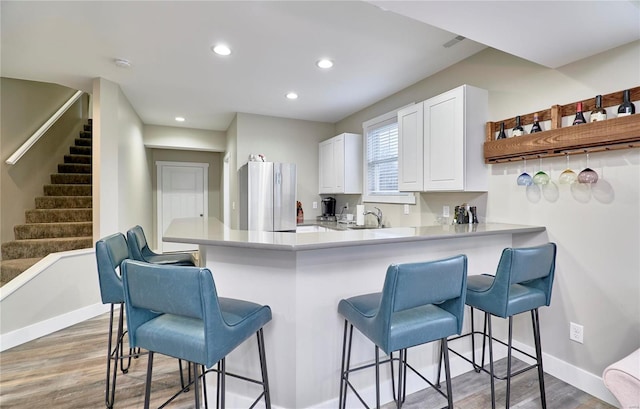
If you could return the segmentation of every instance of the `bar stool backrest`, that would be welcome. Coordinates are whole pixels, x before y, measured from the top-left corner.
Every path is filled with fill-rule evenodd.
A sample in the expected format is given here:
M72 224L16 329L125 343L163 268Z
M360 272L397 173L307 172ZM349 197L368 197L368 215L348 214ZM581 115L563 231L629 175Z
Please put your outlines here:
M121 277L118 273L120 265L124 259L129 258L129 252L126 239L122 233L116 233L96 241L96 258L101 296L103 304L115 304L124 302L123 286Z
M524 248L508 248L504 249L498 265L494 282L490 291L495 291L495 297L499 300L504 300L506 310L510 294L515 289L514 285L521 285L525 287L534 288L543 292L546 298L545 306L549 306L551 301L551 296L555 270L556 248L555 243L547 243L540 246ZM510 314L505 311L504 317Z
M427 262L393 264L388 267L377 317L379 321L378 327L386 332L390 331L390 326L392 314L430 304L434 304L457 317L457 332L461 333L465 301L467 269L467 258L464 254L446 259Z
M137 225L127 231L127 237L129 246L129 250L131 254L131 258L135 260L142 261L148 261L144 256L155 255L149 248L144 232L141 226Z
M223 319L215 286L210 269L186 266L169 266L150 264L127 259L122 265L130 342L131 345L139 346L136 337L136 330L143 324L162 314L170 314L176 316L176 321L186 318L201 320L204 333L204 343L200 350L181 351L180 345L171 345L168 347L178 352L173 356L210 367L225 356L228 352L222 342L215 342L216 339L224 339L233 344L233 336L229 336L228 327ZM201 336L203 332L199 332L193 336ZM167 355L167 351L157 351ZM170 327L165 331L173 331Z

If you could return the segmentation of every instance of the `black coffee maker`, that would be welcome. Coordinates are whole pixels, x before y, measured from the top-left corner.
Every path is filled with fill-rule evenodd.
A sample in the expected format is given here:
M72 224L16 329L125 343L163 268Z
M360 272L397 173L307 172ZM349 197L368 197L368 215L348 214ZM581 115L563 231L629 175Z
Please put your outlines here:
M321 203L322 209L321 207L322 213L321 220L334 221L336 220L335 212L336 206L336 199L332 197L329 197L322 199Z

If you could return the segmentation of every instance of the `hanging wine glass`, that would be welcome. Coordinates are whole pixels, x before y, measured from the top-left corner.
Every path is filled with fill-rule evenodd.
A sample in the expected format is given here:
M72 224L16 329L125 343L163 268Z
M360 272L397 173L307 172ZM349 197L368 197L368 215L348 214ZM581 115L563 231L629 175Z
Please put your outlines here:
M571 184L577 181L578 177L578 175L570 168L569 163L569 156L570 155L566 154L566 161L567 163L566 168L561 174L559 177L559 183L562 184Z
M522 158L524 159L524 165L523 172L518 176L517 181L517 185L524 186L528 186L532 184L533 183L532 178L526 171L526 158Z
M598 174L593 170L589 166L589 154L587 151L586 156L586 168L581 171L578 175L578 183L586 183L590 184L598 182Z
M550 178L548 174L542 170L542 160L540 156L539 162L539 166L540 170L533 176L533 183L537 185L545 185L549 182Z

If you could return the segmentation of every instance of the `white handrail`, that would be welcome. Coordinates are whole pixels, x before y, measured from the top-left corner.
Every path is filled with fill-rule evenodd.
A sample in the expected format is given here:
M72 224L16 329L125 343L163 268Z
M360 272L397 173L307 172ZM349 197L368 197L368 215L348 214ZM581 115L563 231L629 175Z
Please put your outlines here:
M75 94L52 115L39 129L6 160L6 163L13 166L40 138L68 109L74 103L78 100L83 93L83 91L78 90Z

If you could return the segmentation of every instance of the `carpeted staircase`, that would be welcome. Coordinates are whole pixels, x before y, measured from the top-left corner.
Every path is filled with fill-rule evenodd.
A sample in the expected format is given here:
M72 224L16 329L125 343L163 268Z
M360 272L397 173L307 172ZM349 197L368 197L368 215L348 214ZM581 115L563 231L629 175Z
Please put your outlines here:
M64 156L64 163L58 165L58 173L51 175L51 184L44 186L44 196L35 198L35 209L25 211L26 224L14 226L15 240L1 244L2 260L0 267L0 286L11 280L50 253L93 247L92 226L92 126L91 119L75 140L75 145L70 147L70 154Z

